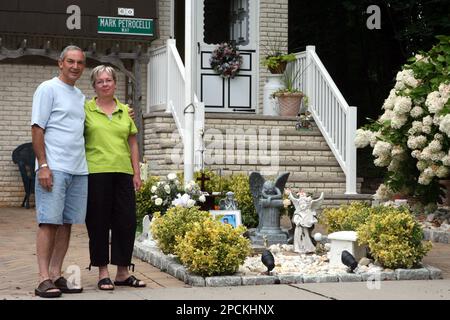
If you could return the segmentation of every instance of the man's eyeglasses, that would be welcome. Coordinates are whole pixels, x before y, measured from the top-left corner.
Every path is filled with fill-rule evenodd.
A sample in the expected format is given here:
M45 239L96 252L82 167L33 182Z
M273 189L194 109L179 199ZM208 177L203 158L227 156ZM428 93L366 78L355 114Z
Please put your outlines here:
M106 79L104 80L96 80L95 83L98 87L99 86L103 84L111 85L109 84L113 83L114 80L112 79Z

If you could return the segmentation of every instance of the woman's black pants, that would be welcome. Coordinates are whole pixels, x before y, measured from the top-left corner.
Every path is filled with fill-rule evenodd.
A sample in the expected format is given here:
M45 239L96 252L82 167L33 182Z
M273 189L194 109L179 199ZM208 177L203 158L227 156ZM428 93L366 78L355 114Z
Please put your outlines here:
M132 176L124 173L97 173L88 175L88 200L86 222L89 238L89 245L91 266L105 266L110 263L114 265L123 266L129 266L131 262L136 230L136 210L135 193ZM109 230L111 230L111 262L109 258Z

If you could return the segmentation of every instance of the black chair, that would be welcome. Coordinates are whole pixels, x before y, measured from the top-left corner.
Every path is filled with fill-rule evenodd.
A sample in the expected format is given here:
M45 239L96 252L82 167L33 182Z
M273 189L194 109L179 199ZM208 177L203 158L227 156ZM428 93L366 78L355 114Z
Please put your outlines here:
M23 183L25 192L25 196L22 205L22 207L30 208L29 202L30 194L34 193L35 179L35 155L33 150L32 143L26 143L19 146L13 151L12 155L12 159L14 163L18 165Z

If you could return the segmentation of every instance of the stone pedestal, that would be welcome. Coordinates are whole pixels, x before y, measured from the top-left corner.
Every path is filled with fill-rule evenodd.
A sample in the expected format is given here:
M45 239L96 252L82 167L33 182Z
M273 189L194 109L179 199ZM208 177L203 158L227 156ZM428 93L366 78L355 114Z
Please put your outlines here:
M283 231L280 226L280 219L279 208L267 208L267 210L263 211L262 222L262 227L258 230L256 229L250 236L253 245L260 246L265 246L265 239L267 242L268 247L273 244L286 244L288 240L288 236L287 232Z
M366 256L366 246L359 246L357 243L357 233L354 231L341 231L339 232L335 232L328 235L328 239L331 243L330 256L330 267L343 268L347 267L341 262L342 251L346 250L354 256L357 261Z

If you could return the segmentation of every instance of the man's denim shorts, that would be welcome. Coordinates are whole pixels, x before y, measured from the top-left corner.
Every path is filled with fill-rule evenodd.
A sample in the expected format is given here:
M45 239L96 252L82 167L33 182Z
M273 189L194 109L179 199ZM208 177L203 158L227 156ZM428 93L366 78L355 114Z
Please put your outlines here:
M59 225L66 224L85 224L87 201L88 175L74 175L59 171L52 171L53 183L52 191L47 191L40 185L38 180L36 179L35 187L36 209L37 220L38 224L55 224Z

